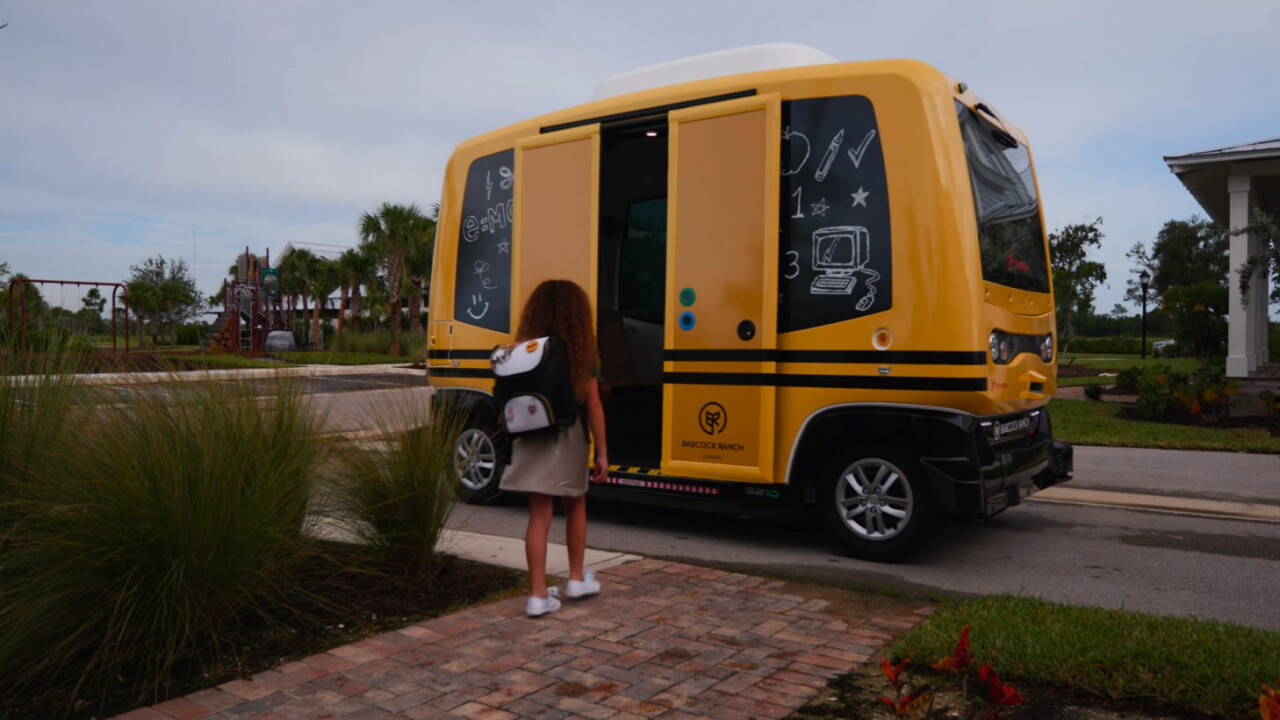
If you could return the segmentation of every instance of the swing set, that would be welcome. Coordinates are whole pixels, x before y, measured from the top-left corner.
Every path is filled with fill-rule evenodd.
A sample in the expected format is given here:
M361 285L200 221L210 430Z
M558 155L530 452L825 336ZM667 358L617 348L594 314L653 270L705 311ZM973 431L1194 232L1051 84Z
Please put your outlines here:
M125 318L124 345L124 353L130 352L130 339L128 317L129 307L127 287L121 282L105 282L58 280L16 277L9 281L8 292L8 326L10 339L15 337L15 319L14 306L15 294L18 298L18 321L17 335L21 347L26 348L26 331L28 326L27 309L27 287L33 285L38 285L37 293L47 285L55 285L65 289L66 286L111 287L111 320L112 352L119 352L117 326L119 315L117 311L117 296L123 305L123 314Z

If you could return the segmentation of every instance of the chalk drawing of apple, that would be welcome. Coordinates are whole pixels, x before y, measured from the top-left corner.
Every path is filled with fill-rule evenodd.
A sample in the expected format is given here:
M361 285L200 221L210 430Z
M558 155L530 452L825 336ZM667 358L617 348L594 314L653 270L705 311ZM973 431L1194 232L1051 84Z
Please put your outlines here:
M783 156L788 159L781 171L781 176L789 176L799 173L809 158L811 148L809 139L804 134L794 131L788 126L782 134L782 139L785 146Z

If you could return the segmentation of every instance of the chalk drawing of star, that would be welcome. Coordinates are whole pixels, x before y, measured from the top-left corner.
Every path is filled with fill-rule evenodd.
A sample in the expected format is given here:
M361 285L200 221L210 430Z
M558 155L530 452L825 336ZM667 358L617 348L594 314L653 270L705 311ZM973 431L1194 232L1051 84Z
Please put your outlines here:
M812 214L815 216L820 216L824 217L826 212L830 208L825 202L825 198L823 198L817 203L811 203Z
M510 242L501 242L497 244L497 247L499 254L510 254Z
M864 188L860 186L859 190L855 193L851 193L853 200L853 207L860 205L867 208L866 199L870 192L864 190Z

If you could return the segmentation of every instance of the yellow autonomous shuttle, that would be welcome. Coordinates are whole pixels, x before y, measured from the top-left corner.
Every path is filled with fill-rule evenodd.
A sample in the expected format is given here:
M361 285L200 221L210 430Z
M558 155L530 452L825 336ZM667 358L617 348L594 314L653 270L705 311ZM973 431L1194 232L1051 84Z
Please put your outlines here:
M749 514L812 506L850 553L871 560L898 560L916 550L940 517L982 519L1067 476L1071 448L1052 441L1046 404L1056 389L1054 298L1037 184L1025 135L994 108L929 65L907 60L840 63L793 45L711 55L620 77L600 88L595 101L481 135L458 146L446 168L436 242L429 319L428 373L439 397L463 404L472 420L457 441L461 497L476 503L493 498L510 451L491 402L490 351L511 340L525 297L544 279L572 279L585 288L595 304L611 469L606 482L592 487L591 496ZM727 74L735 66L794 66ZM705 78L672 83L681 73Z

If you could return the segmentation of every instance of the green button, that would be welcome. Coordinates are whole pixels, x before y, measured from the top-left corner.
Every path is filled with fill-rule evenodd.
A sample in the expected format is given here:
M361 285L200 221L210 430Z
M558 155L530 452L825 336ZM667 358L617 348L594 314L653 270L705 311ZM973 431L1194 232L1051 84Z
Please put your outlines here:
M682 305L688 307L695 303L696 297L695 291L691 288L685 287L680 293L679 298Z

